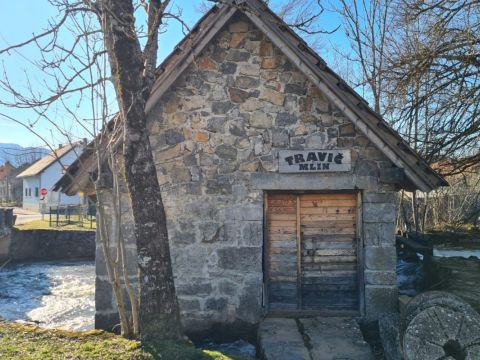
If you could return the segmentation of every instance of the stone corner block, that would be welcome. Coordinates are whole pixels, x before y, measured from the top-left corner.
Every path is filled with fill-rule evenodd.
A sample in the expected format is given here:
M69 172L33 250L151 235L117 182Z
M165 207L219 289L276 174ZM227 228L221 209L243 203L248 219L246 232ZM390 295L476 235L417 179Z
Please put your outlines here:
M95 329L99 329L111 332L119 324L119 318L118 313L114 312L98 312L98 310L95 314Z
M384 247L378 246L367 246L364 248L365 254L365 268L369 270L378 270L395 271L396 267L396 246L388 246Z
M369 270L365 270L364 274L365 276L365 283L368 285L396 285L396 272L394 271L383 271Z
M369 320L377 320L381 314L385 313L398 312L398 290L396 286L369 285L365 285L365 304L366 318Z
M394 222L396 218L396 207L394 203L375 203L363 202L363 221L367 223L372 222L378 223L379 222Z
M364 223L363 228L364 242L366 246L391 246L395 245L395 224L392 220L392 222L378 223Z
M115 305L113 291L112 287L109 281L101 279L97 277L95 280L95 308L97 312L110 311L114 310Z
M366 203L378 203L391 204L395 204L395 193L391 192L386 192L382 193L378 192L364 192L363 195L363 201Z

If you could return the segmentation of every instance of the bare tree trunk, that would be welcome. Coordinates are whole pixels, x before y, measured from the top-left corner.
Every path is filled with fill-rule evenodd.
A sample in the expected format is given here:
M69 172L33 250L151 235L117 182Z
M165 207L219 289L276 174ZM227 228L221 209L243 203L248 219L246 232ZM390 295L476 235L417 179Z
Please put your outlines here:
M138 300L134 290L129 279L128 266L125 245L122 228L121 197L121 193L119 177L121 172L118 168L114 153L110 150L110 168L112 169L113 177L114 204L113 208L114 210L113 214L117 221L117 226L116 230L117 238L117 249L119 257L120 270L123 277L123 281L126 289L130 304L131 315L132 319L131 324L132 328L131 330L134 338L138 338L140 334L138 310Z
M112 259L110 244L110 235L107 220L107 216L105 211L104 192L109 190L104 188L102 181L96 183L97 203L97 208L98 212L97 214L99 229L100 241L104 255L107 272L116 300L120 323L121 333L123 337L130 338L132 335L132 331L128 319L123 294L123 290L120 281L120 276L118 266L118 259L116 260ZM112 221L112 227L116 226L115 221ZM112 220L120 221L118 219L112 218Z
M430 194L426 193L424 199L424 203L422 217L421 228L422 232L425 232L426 223L427 215L429 204L429 195Z
M411 231L412 229L411 222L407 212L407 209L405 208L404 199L404 190L402 190L401 195L402 195L401 200L401 207L404 221L406 228L407 233Z
M150 79L144 72L148 64L141 49L135 30L133 5L131 1L104 0L102 12L102 25L104 29L106 45L111 64L112 74L115 78L116 92L121 114L124 120L124 148L125 174L134 218L139 270L140 302L139 312L141 333L144 340L153 341L168 339L181 339L182 335L177 298L176 297L171 262L165 213L152 152L148 135L146 115L144 109L151 88ZM150 6L159 5L160 1L151 1Z
M418 209L417 192L415 189L412 193L412 211L413 225L416 233L420 232L419 231L418 219L419 221L418 213Z

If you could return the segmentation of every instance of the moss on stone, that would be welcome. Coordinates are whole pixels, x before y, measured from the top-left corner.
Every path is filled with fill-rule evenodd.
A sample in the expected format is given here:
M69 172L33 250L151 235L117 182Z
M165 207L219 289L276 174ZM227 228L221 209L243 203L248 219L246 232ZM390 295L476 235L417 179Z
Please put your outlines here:
M104 360L127 359L144 360L142 359L183 360L249 360L245 358L230 357L216 351L202 350L197 349L190 343L186 341L181 342L169 341L162 342L153 347L143 346L141 342L125 339L117 335L98 330L88 331L71 331L52 329L44 329L30 325L0 321L0 359L42 360L47 359L100 359Z

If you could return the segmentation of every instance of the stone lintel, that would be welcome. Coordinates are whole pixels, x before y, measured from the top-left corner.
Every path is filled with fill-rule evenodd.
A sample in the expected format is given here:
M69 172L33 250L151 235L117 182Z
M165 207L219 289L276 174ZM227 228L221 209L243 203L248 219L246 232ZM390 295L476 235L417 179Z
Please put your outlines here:
M354 176L350 174L335 175L322 173L316 174L296 174L274 173L253 173L251 176L251 182L253 187L258 189L267 190L342 190L361 189L373 191L377 190L377 179L373 177L363 176Z

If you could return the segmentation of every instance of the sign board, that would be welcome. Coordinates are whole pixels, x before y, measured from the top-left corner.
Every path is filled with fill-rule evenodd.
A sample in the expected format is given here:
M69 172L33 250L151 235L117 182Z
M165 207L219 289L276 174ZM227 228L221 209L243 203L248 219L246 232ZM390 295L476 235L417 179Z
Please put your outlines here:
M45 188L41 188L40 193L41 196L46 196L48 194L48 190Z
M330 150L287 150L279 151L279 172L284 173L298 173L321 172L345 172L351 170L351 150L328 149Z

